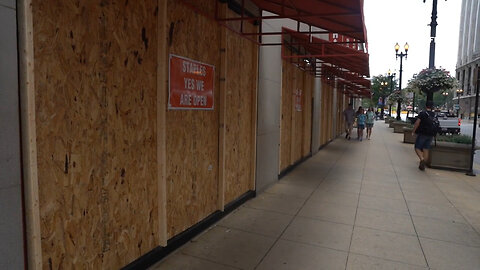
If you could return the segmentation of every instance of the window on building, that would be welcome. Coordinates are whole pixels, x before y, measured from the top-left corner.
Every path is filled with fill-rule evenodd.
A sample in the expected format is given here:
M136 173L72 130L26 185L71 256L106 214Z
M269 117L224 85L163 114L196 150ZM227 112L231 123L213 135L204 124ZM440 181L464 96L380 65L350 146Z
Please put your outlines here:
M472 69L470 66L468 69L468 74L467 78L468 76L467 85L467 95L470 95L471 93L471 77Z

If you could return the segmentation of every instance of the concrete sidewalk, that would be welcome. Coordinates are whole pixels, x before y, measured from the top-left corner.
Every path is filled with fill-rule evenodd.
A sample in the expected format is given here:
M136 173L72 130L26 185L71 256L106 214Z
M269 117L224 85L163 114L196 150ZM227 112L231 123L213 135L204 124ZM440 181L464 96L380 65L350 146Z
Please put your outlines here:
M402 143L403 134L394 134L382 121L376 121L371 139L362 141L337 139L265 191L245 204L205 232L157 264L152 269L354 269L480 269L480 176L470 177L462 173L427 169L423 171L418 170L418 162L412 145Z

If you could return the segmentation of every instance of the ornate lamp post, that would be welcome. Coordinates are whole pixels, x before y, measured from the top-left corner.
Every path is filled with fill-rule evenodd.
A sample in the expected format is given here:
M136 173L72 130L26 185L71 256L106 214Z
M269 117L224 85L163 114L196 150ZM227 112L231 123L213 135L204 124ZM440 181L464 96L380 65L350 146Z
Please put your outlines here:
M460 108L459 104L460 102L460 96L462 95L463 91L463 89L458 89L456 90L458 102L457 104L458 104L457 114L457 118L459 116L459 112Z
M385 99L385 94L383 94L381 98L382 98L381 111L381 119L384 119L384 115ZM388 82L384 81L383 80L380 84L382 89L382 93L384 93L384 89L388 86Z
M447 92L442 92L442 94L444 97L448 97L449 93ZM445 106L448 111L447 101L445 101Z
M429 68L434 68L435 64L435 48L436 28L438 24L437 21L437 0L433 0L432 11L431 21L430 25L431 29L430 35L431 41L430 45L429 64ZM423 0L424 4L427 0ZM432 94L432 100L433 98L433 92ZM427 100L429 100L428 97Z
M390 85L391 89L390 93L393 93L393 87L394 85L393 80L396 75L396 73L393 73L393 75L389 69L387 77L390 79ZM389 115L391 118L391 107L392 107L390 103L389 110Z
M400 56L400 69L399 86L399 90L401 93L402 85L402 80L403 62L403 58L404 56L406 60L407 58L409 46L408 43L405 43L404 48L405 52L399 52L400 47L398 43L396 43L395 48L396 55L396 59L398 59ZM398 100L397 111L397 115L396 119L399 120L401 120L400 113L401 115L401 104L402 100L400 97Z

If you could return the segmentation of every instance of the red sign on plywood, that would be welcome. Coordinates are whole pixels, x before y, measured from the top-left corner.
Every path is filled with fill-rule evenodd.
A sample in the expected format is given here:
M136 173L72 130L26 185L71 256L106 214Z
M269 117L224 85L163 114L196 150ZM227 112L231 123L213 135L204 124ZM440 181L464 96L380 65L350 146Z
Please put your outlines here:
M214 81L215 67L211 65L202 63L194 60L178 56L171 54L169 61L169 109L181 109L204 110L214 110Z
M301 89L297 89L295 92L295 110L299 112L302 111L302 91Z

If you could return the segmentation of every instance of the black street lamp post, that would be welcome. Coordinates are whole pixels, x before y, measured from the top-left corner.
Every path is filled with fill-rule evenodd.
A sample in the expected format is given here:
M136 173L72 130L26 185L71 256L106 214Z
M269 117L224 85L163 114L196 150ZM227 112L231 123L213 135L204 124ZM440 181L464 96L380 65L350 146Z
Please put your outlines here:
M463 89L458 89L456 90L458 102L457 105L458 103L458 109L456 110L457 112L457 117L459 117L460 103L460 97L463 92Z
M437 0L433 0L432 11L430 27L431 27L431 31L430 36L431 40L430 44L429 63L429 68L431 69L435 67L435 48L436 28L438 24L437 21ZM427 92L427 101L433 101L433 93L434 92L431 91ZM424 4L427 0L423 0Z
M429 68L434 68L435 64L435 48L436 28L437 24L438 26L437 19L437 0L433 0L432 10L431 23L430 22L431 31L430 36L431 40L430 45L429 64ZM424 4L427 0L423 0ZM433 92L432 94L432 99L433 97Z
M389 80L390 78L390 94L394 93L393 92L393 87L394 85L393 80L396 75L396 73L393 73L393 75L389 69L387 77L388 76ZM391 110L392 106L390 102L389 109L389 115L391 118Z
M386 82L382 81L380 84L382 86L380 86L382 90L383 95L381 96L382 100L381 105L382 106L381 109L381 119L384 119L384 112L385 102L385 98L386 98L384 93L385 89L388 85L388 82Z
M444 105L446 110L448 111L449 110L448 107L448 101L449 100L445 99L445 104ZM442 92L442 95L447 98L449 94L448 92Z
M401 95L402 85L402 80L403 62L403 58L404 56L406 60L407 58L409 46L408 43L405 43L404 48L405 52L399 52L400 47L398 43L396 43L395 48L396 56L396 58L397 60L399 56L400 58L400 65L399 86L399 90ZM398 99L397 110L397 115L396 119L399 120L401 120L400 113L401 115L401 105L402 99L400 98Z

